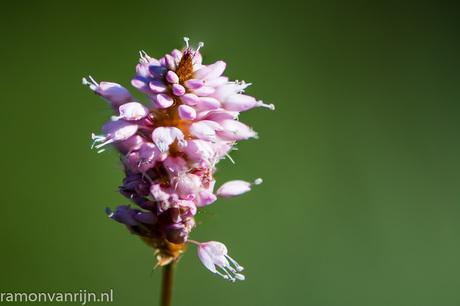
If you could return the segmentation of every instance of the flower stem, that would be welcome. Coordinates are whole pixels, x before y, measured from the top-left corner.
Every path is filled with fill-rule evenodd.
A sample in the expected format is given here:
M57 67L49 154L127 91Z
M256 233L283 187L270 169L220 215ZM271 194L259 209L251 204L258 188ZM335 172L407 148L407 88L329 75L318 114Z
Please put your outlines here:
M177 263L173 260L170 264L164 266L163 269L162 289L161 302L161 306L169 306L171 305L172 295L173 286L174 274L176 266Z

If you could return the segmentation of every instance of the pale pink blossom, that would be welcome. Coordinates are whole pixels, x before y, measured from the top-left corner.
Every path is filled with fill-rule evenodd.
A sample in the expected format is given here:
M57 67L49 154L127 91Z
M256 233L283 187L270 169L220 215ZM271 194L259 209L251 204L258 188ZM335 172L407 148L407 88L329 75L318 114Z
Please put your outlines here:
M227 249L225 245L219 242L213 241L202 243L198 243L194 241L188 240L191 242L195 242L198 246L198 255L200 259L205 266L208 270L221 276L225 279L232 281L245 279L244 275L238 273L245 269L241 266L233 259L226 253L228 253ZM222 273L216 268L220 268L224 273Z

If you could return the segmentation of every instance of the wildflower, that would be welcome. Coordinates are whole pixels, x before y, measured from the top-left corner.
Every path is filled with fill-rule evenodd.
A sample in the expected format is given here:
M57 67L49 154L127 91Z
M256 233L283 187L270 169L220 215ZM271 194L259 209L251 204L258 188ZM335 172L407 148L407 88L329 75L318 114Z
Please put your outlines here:
M245 279L244 275L237 273L242 271L244 268L237 263L237 262L227 255L227 249L225 245L219 242L212 241L201 243L189 240L198 245L198 255L200 259L205 266L208 270L221 276L225 279L229 279L230 281L241 280ZM223 274L217 270L216 266L220 268L226 274ZM233 264L234 268L230 265L229 260Z
M202 65L201 42L195 50L188 45L188 38L185 38L186 46L182 51L176 50L157 60L140 51L140 60L131 83L135 88L146 95L148 103L144 104L134 98L128 90L117 83L107 82L97 83L91 76L82 83L111 104L115 114L103 126L101 135L92 135L94 147L101 152L112 146L119 151L126 175L119 192L139 208L133 208L129 205L120 205L113 213L109 208L105 209L109 217L126 226L130 232L141 237L147 244L155 248L159 266L178 260L180 254L185 251L187 241L198 244L198 257L210 271L232 281L245 279L240 273L243 268L227 255L227 249L222 243L213 241L201 243L188 239L191 231L196 224L194 219L199 207L210 205L216 201L217 197L230 198L249 191L251 186L260 184L262 180L258 179L254 182L234 181L226 182L214 193L215 180L213 176L216 164L229 155L236 141L257 138L257 133L248 126L238 120L239 113L256 107L275 108L243 93L250 83L236 81L231 83L223 74L227 64L221 60L209 65Z

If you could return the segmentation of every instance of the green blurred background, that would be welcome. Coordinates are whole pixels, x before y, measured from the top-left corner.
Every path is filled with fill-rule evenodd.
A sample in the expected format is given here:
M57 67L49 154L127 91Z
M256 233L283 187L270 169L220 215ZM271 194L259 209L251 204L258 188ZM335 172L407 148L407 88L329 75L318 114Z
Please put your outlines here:
M459 118L460 11L453 1L327 1L282 2L250 1L80 1L38 1L4 2L0 5L1 41L1 171L1 264L0 292L26 292L107 291L114 288L114 305L157 305L159 298L160 270L149 276L156 261L151 250L122 226L107 217L103 209L129 203L116 192L123 176L115 152L99 154L89 148L92 132L97 132L110 113L102 100L81 84L81 77L91 75L99 81L119 82L129 88L140 49L157 59L173 49L184 47L183 36L189 36L194 47L200 40L206 43L202 50L205 65L221 59L227 62L226 76L254 84L245 92L276 106L275 112L259 108L242 114L240 119L258 130L261 139L239 142L239 151L232 153L237 165L222 161L216 174L217 186L228 180L264 178L264 183L241 197L217 201L208 210L215 216L193 231L191 238L201 241L224 241L233 257L245 267L245 282L229 283L207 271L199 261L194 244L179 262L173 305L460 305L460 162Z

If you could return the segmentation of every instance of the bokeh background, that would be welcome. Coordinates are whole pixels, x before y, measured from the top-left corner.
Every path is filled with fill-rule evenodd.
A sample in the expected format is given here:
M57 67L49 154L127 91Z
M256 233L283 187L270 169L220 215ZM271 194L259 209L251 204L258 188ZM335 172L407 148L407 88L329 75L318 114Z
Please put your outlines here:
M230 179L252 180L261 176L265 182L246 195L214 203L203 218L207 221L193 231L191 238L201 241L218 240L228 245L230 255L245 266L246 282L230 283L207 271L198 259L194 244L179 262L174 292L174 305L460 305L460 148L459 131L460 11L454 1L182 1L4 1L0 6L1 155L0 292L43 292L114 291L114 305L155 305L159 302L160 270L150 274L155 263L151 250L119 224L108 218L103 209L128 203L117 191L123 176L115 152L99 154L90 149L91 136L110 115L105 103L81 84L81 77L92 75L96 80L118 82L129 88L140 49L157 58L184 45L183 36L190 36L192 46L203 40L204 62L208 64L220 59L227 61L227 77L254 83L246 92L276 106L276 111L257 109L241 114L241 119L258 131L261 139L239 142L239 151L232 153L237 165L222 161L216 174L217 186Z

